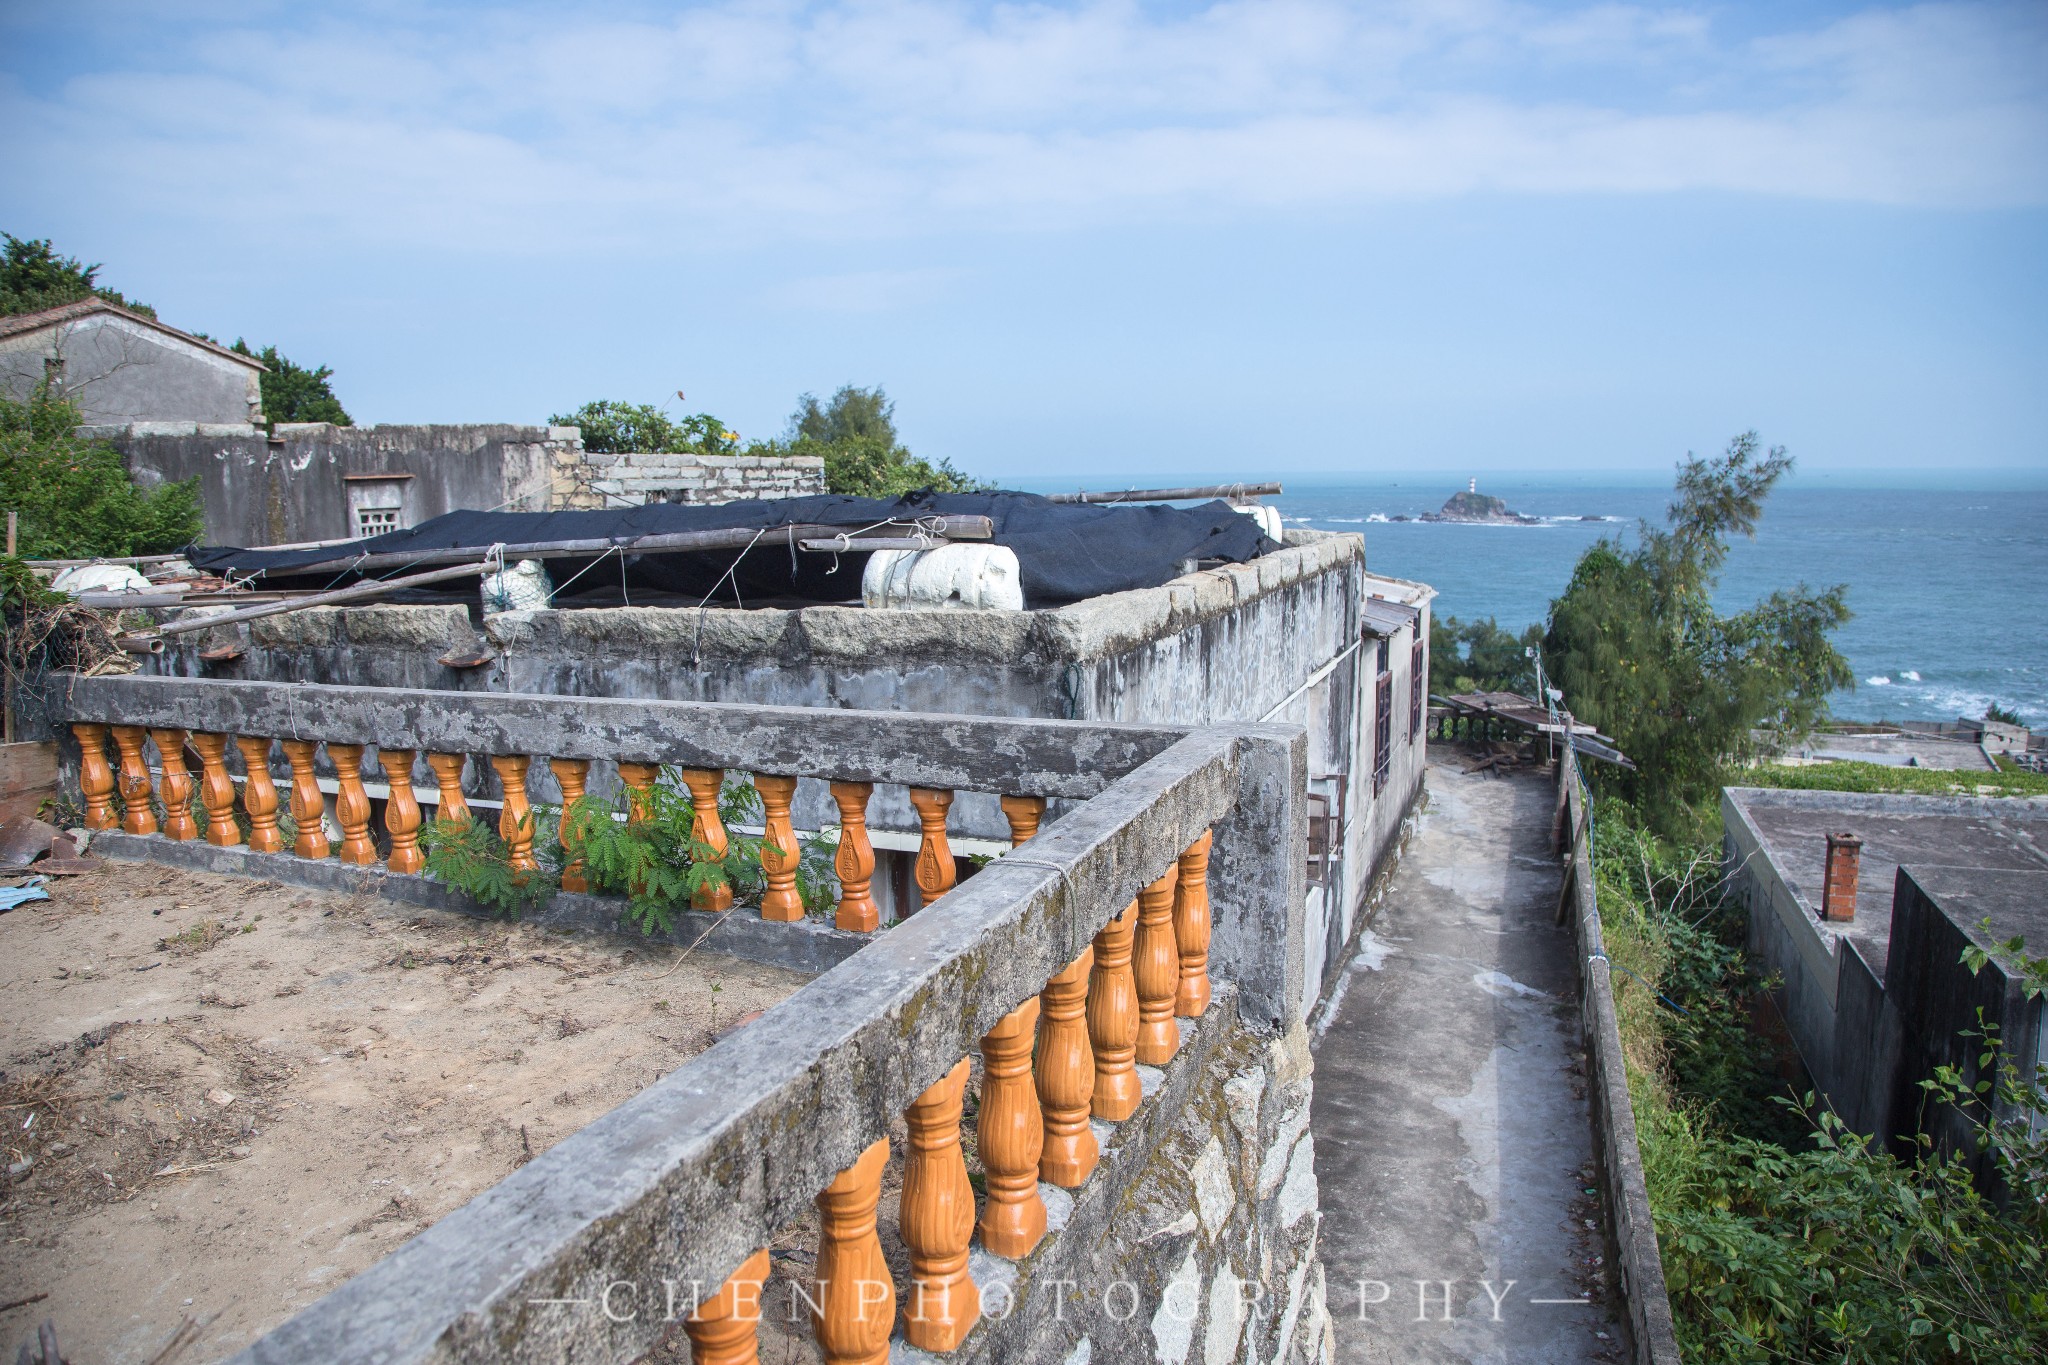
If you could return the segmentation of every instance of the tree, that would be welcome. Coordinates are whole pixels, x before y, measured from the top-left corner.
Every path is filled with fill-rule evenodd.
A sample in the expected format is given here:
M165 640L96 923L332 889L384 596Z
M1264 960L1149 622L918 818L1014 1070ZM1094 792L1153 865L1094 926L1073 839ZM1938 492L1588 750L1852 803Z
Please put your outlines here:
M118 452L109 446L77 437L79 415L75 406L40 386L26 403L0 399L0 505L20 513L19 554L33 558L77 558L152 554L179 550L197 540L202 530L198 478L142 491L133 484Z
M153 308L96 283L100 264L88 265L57 253L49 239L24 239L0 232L0 316L27 314L95 297L152 318L156 316Z
M1671 829L1686 807L1709 794L1726 765L1749 755L1757 727L1803 734L1825 715L1829 692L1853 685L1853 676L1829 635L1849 618L1844 585L1814 592L1801 583L1730 617L1717 615L1710 600L1733 533L1753 538L1765 498L1794 463L1781 447L1760 454L1757 433L1747 431L1712 460L1691 456L1680 466L1664 529L1643 521L1633 548L1606 537L1583 553L1565 593L1553 601L1542 650L1546 667L1577 717L1612 735L1639 768L1609 776L1654 824Z
M1529 625L1519 637L1500 627L1492 616L1465 623L1454 617L1432 617L1431 628L1429 689L1437 695L1500 690L1532 695L1535 687L1534 667L1527 651L1542 644L1545 629L1540 625Z
M263 414L272 423L327 422L339 426L351 426L352 420L328 384L333 372L327 365L307 370L281 355L275 346L266 346L259 354L239 337L229 349L261 361L267 368L260 380Z
M569 413L550 416L550 424L580 427L586 451L602 453L667 452L730 455L739 453L739 434L729 429L722 420L706 412L673 420L655 406L608 400L594 400Z
M890 497L925 489L942 492L970 492L985 486L942 458L936 464L915 456L900 442L893 421L893 404L879 385L869 389L843 385L826 404L810 393L802 394L784 439L754 447L761 454L823 457L828 491L858 496Z

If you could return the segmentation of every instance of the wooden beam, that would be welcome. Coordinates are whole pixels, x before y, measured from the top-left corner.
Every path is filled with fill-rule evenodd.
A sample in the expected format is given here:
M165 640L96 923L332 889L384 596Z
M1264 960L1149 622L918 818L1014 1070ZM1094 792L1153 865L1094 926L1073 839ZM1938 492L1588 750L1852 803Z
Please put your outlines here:
M609 553L674 553L788 545L808 539L835 539L841 535L899 537L913 524L901 521L859 530L820 524L799 524L770 528L747 527L647 535L627 540L599 538L506 544L499 548L505 561L593 556ZM419 549L339 558L277 570L278 574L299 575L361 571L472 560L489 547L465 546L442 549ZM987 540L994 535L992 519L984 516L948 516L923 519L920 523L929 533L952 539Z
M376 580L209 617L181 621L123 637L124 649L130 641L139 642L187 632L235 624L260 617L294 611L309 607L368 600L397 591L484 573L490 570L491 565L479 562L386 580Z
M1266 482L1142 490L1084 491L1048 494L1047 500L1055 503L1111 504L1129 502L1149 502L1222 498L1236 499L1281 494L1284 488L1277 482Z

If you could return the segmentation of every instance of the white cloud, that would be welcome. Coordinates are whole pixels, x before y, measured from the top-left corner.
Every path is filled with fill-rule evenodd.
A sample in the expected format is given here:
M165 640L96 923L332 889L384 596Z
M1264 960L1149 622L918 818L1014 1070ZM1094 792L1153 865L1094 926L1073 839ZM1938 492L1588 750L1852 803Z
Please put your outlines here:
M354 18L151 19L123 10L137 37L53 85L19 72L0 91L4 174L82 212L149 211L237 232L256 222L314 237L510 253L551 251L569 243L636 246L919 234L959 227L1052 227L1487 192L1637 194L1699 189L1894 204L1970 207L2048 202L2048 11L2029 4L1942 4L1869 11L1765 37L1728 36L1700 9L1610 3L1559 10L1500 0L1345 5L1329 0L1229 0L1171 17L1131 2L979 7L900 0L829 0L821 5L714 3L656 23L536 9L454 17L379 6ZM846 284L847 299L900 297L903 285Z

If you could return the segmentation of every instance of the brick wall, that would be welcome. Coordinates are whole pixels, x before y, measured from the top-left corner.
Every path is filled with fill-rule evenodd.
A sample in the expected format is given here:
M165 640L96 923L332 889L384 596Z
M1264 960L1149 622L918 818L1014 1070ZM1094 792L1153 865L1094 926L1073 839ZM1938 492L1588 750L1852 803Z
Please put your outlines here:
M593 508L635 506L654 500L699 504L723 503L748 498L778 498L821 494L826 491L822 459L815 457L714 456L682 453L600 453L584 451L579 443L556 457L553 505L558 508Z

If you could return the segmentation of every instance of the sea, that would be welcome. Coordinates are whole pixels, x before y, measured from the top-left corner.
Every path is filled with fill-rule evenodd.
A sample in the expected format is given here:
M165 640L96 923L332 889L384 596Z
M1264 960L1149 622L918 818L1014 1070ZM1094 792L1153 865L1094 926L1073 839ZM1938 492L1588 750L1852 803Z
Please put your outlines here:
M1770 494L1754 541L1735 541L1715 594L1720 611L1735 612L1786 586L1845 584L1853 617L1835 636L1857 680L1829 700L1834 715L1846 720L1947 720L1980 715L1993 702L2016 711L2035 729L2048 728L2048 486L2024 472L1999 491L1930 487L1842 487L1833 479L1796 479ZM1603 537L1632 543L1640 519L1662 524L1672 495L1669 483L1583 476L1481 475L1478 490L1502 497L1512 510L1542 519L1536 526L1427 523L1392 520L1439 509L1448 495L1466 486L1464 476L1345 481L1324 475L1281 479L1286 492L1270 499L1290 525L1365 534L1368 566L1377 573L1424 582L1438 590L1435 612L1465 620L1489 617L1513 633L1546 618L1550 601L1565 589L1579 555Z

